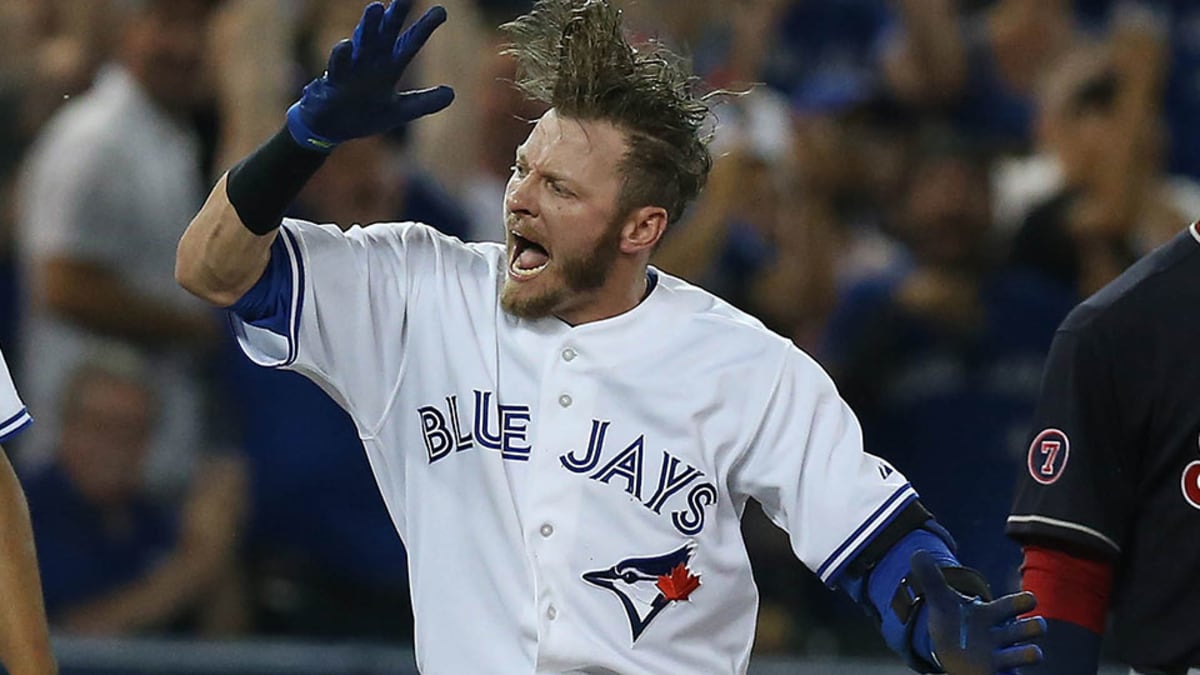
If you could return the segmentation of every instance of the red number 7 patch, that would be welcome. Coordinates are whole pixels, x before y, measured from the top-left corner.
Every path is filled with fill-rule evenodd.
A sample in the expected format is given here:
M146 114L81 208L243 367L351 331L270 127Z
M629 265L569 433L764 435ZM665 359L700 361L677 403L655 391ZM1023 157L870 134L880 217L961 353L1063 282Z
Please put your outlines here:
M1062 475L1069 459L1070 447L1069 439L1065 433L1058 429L1048 428L1039 433L1034 439L1029 449L1028 462L1028 467L1031 477L1036 481L1044 485L1050 485L1057 481Z

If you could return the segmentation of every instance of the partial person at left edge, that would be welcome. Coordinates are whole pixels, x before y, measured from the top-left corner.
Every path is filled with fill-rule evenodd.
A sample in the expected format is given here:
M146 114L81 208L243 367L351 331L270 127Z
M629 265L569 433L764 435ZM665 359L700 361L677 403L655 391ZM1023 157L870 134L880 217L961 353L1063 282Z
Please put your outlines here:
M40 675L57 673L57 667L51 651L28 510L23 492L6 454L0 449L0 597L5 598L0 604L0 661L11 675ZM32 423L32 418L16 391L2 353L0 353L0 443L6 442Z

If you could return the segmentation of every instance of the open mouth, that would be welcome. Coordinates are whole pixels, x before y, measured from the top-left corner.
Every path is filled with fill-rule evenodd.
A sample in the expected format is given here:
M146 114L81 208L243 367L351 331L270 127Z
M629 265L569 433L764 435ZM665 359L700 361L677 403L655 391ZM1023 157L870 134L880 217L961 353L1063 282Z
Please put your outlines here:
M509 232L513 238L513 251L509 268L512 275L519 279L527 279L535 276L547 267L550 261L550 256L548 252L543 246L532 240L514 232Z

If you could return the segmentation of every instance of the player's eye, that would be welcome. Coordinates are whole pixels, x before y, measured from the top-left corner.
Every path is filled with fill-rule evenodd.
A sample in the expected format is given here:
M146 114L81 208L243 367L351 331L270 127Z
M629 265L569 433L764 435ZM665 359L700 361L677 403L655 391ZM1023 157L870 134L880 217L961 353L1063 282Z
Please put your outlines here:
M519 164L515 164L510 167L511 172L518 177L523 177L527 172L525 167Z
M570 197L574 194L560 182L556 181L550 181L549 186L552 192L559 196L566 197Z

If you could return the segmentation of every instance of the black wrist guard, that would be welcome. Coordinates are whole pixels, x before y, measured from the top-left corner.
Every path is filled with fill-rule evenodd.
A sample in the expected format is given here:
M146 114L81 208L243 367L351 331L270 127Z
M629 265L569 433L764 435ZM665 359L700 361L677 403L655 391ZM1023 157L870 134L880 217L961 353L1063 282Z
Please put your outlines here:
M227 198L246 228L257 236L268 234L278 227L286 210L307 182L323 164L327 154L304 148L298 145L285 127L263 145L241 161L228 172L226 183Z
M986 602L993 599L989 586L982 574L973 569L965 567L946 566L940 568L947 584L956 591L967 597L977 597ZM923 591L915 581L907 575L901 582L892 598L891 608L902 624L908 624L923 600Z

